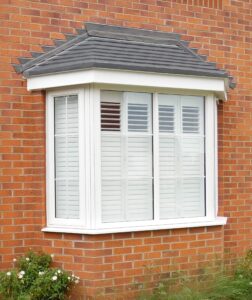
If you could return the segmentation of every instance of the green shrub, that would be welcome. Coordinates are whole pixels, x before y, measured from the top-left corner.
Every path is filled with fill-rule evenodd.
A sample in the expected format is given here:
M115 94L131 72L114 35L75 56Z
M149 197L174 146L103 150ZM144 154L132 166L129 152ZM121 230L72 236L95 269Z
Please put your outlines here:
M0 297L5 300L60 300L67 299L67 294L73 286L79 282L79 278L73 275L71 275L67 272L60 269L55 269L51 268L52 260L51 256L43 253L37 254L30 252L24 257L19 258L17 263L15 259L16 268L10 271L0 273Z

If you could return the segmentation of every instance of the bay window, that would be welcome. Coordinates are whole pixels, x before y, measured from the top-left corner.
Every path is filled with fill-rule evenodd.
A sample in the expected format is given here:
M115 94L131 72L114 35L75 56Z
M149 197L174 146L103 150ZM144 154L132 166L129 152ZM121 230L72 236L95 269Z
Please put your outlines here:
M202 226L224 224L224 218L217 217L216 164L216 103L214 95L196 92L192 94L133 89L105 88L93 85L89 85L77 89L48 92L47 101L47 206L48 226L44 231L53 231L89 233L97 233Z

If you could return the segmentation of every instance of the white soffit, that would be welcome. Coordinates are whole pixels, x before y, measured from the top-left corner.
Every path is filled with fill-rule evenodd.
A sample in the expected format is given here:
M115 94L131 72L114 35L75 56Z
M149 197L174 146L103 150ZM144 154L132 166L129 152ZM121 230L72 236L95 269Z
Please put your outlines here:
M133 71L117 70L95 69L93 70L85 70L66 73L62 73L32 77L27 79L27 87L29 91L50 89L55 88L59 88L92 83L100 84L123 85L128 86L149 87L158 88L177 89L214 92L219 99L223 100L227 100L226 90L227 92L227 84L225 78L200 77L196 76L173 75L158 73L139 72Z

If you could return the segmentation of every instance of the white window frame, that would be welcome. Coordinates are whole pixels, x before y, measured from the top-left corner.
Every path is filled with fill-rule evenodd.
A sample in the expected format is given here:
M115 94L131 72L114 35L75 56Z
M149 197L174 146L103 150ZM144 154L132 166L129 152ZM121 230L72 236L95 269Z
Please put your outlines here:
M46 110L46 152L47 162L46 166L47 170L46 175L47 181L47 227L43 228L43 231L56 232L64 232L94 234L120 232L163 229L207 226L222 225L226 224L227 218L218 216L217 173L217 100L213 92L200 92L196 90L187 91L172 89L149 88L125 86L88 84L74 89L60 89L47 91ZM205 97L205 151L206 185L205 190L206 200L206 217L200 217L177 219L159 220L158 181L158 155L153 156L155 168L154 169L154 219L150 221L118 222L116 223L102 223L101 218L101 173L100 138L101 134L100 127L100 90L135 91L153 93L153 137L154 153L158 153L158 125L156 117L158 113L157 105L158 97L158 93L162 93ZM80 220L71 220L55 218L54 173L54 113L53 108L54 97L69 95L72 94L78 94L79 120L79 167L80 189Z

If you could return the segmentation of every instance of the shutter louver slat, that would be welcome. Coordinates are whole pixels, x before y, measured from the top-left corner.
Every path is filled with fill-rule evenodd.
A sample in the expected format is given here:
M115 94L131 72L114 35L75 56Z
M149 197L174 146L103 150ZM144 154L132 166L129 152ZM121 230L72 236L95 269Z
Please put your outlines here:
M128 202L128 220L134 221L152 219L152 160L150 155L152 152L152 136L138 136L136 137L128 137L128 180L127 184Z
M200 122L199 113L199 107L182 106L182 114L183 120L182 118L183 126L183 133L199 133L199 126L200 128L199 120Z
M204 178L184 178L182 181L181 185L182 189L183 205L183 212L182 217L195 217L204 216L204 204L202 200L203 198L204 200Z
M175 124L174 111L174 107L170 105L159 105L159 131L162 132L168 132L173 133L175 129Z
M152 180L151 178L149 179L140 179L128 180L127 189L128 199L127 203L128 215L128 221L132 221L151 220L153 215L152 206Z
M171 178L167 179L160 179L159 188L160 186L160 219L175 218L177 217L177 201L176 192L177 194L176 185L176 178Z
M55 182L56 214L56 218L73 219L79 218L79 158L78 113L78 100L76 95L64 97L54 97L55 109Z
M148 117L149 113L148 108L148 104L136 103L128 103L128 131L131 132L147 132L148 130L148 126L149 122Z

